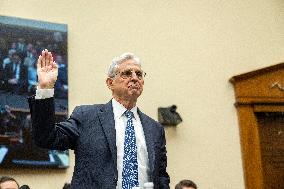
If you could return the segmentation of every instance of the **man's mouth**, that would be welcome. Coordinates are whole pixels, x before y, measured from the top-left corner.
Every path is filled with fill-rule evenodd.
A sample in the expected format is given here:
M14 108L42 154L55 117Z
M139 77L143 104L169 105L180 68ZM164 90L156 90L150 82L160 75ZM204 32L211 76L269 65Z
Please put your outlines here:
M130 89L134 89L138 90L139 88L139 86L133 85L129 85L128 88Z

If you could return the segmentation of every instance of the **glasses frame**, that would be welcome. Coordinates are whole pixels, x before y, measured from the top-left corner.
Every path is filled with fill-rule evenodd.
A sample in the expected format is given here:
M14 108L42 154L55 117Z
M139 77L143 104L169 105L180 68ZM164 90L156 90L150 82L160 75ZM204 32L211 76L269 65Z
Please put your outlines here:
M134 70L128 69L126 70L117 72L115 75L115 76L119 75L121 78L126 79L132 78L134 73L135 73L136 77L140 80L142 80L146 77L147 73L142 70ZM126 72L131 72L131 76L129 73ZM139 73L139 71L141 73L141 77Z

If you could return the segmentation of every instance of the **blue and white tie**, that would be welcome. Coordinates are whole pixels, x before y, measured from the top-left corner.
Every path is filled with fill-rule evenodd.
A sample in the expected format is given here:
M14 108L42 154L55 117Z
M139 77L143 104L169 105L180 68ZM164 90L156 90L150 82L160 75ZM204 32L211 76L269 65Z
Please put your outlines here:
M122 181L122 189L132 189L133 187L137 187L139 186L138 177L138 168L137 153L137 149L135 133L134 127L132 119L134 116L132 112L128 110L124 113L127 118L127 125L125 131L124 152L123 160Z

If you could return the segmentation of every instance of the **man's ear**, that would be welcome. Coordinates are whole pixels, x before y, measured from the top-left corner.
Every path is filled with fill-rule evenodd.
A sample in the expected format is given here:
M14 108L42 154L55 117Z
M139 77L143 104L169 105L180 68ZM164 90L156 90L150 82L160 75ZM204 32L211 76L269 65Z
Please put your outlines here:
M112 89L113 85L113 79L109 77L106 79L106 83L109 89Z

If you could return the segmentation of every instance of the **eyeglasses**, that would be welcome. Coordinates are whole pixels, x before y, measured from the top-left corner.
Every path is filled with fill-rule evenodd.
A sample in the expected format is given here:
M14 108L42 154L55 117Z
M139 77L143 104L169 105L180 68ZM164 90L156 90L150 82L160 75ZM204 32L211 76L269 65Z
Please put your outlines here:
M144 72L141 70L135 70L137 71L133 70L129 69L129 70L122 71L117 73L116 75L120 74L120 77L124 79L127 79L133 77L133 73L135 73L135 74L139 80L145 79L143 78L146 76L146 72Z

